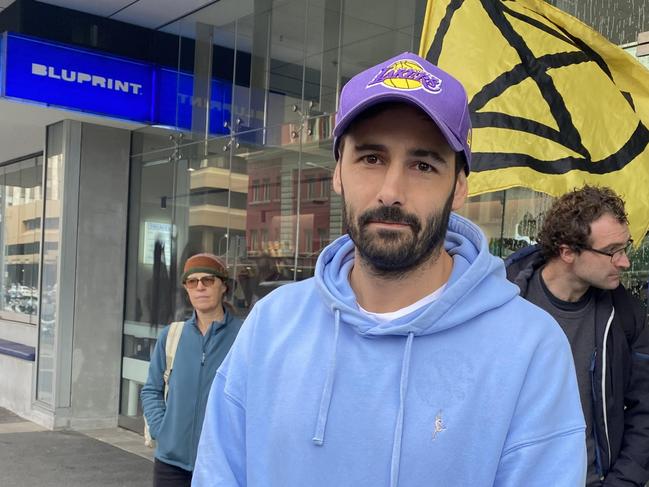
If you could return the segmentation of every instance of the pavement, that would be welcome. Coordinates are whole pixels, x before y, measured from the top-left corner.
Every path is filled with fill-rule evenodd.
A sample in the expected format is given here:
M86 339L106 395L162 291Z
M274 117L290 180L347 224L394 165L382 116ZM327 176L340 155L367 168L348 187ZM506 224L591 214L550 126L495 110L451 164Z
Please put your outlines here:
M0 408L0 487L148 487L152 485L152 450L144 446L143 437L135 433L119 428L85 431L49 431L16 415L5 409Z

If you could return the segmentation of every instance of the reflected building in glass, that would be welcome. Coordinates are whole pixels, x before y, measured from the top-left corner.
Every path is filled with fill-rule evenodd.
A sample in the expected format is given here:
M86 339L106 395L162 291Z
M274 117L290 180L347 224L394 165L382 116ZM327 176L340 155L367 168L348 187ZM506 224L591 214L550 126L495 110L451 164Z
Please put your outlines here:
M42 157L36 156L21 160L0 168L0 186L1 212L0 241L3 249L2 258L2 311L4 318L16 321L36 322L38 299L38 274L41 237L42 201Z

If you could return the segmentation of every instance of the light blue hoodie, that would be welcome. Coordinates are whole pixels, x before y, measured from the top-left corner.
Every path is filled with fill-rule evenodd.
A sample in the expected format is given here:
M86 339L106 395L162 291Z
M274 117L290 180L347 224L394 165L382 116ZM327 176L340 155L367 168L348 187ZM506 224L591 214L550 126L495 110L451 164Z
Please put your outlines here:
M454 259L453 273L440 299L390 323L379 323L360 312L347 277L353 265L354 245L345 235L328 246L318 259L315 278L280 288L254 306L226 360L217 373L210 393L192 486L324 487L535 486L572 487L584 485L586 456L583 418L570 348L562 330L548 314L519 297L517 288L506 280L502 261L488 253L485 236L473 223L452 214L445 246Z

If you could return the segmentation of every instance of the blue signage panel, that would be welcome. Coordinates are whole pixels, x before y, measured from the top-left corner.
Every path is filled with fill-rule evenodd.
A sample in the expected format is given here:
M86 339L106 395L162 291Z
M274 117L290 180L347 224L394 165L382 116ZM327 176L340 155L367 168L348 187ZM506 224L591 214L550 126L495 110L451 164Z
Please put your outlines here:
M4 49L6 35L0 35L0 97L2 97L4 93L3 94L4 84L4 54L5 50Z
M179 105L181 96L180 94L183 93L190 97L193 90L193 76L185 73L178 72L173 70L162 68L158 70L156 78L156 89L157 99L154 105L155 109L154 116L155 120L161 125L176 127L187 129L191 129L191 106L189 111L184 109Z
M207 106L206 99L193 95L194 81L193 75L159 67L156 73L156 101L154 102L156 123L191 130L192 109L204 110ZM231 84L217 80L212 80L209 110L209 133L214 134L226 134L230 131L224 127L224 122L230 122L231 112L231 94L232 88Z
M36 102L47 105L141 122L146 124L163 125L191 130L192 110L207 109L207 100L193 95L194 77L190 74L80 49L61 45L13 34L0 35L0 96ZM226 134L230 131L224 127L224 122L230 122L232 106L232 83L212 79L209 107L209 133L214 134Z
M138 121L150 121L153 96L153 69L151 65L94 53L14 35L6 35L4 95L51 105Z
M232 85L223 81L213 79L211 87L210 122L209 131L214 134L222 134L229 133L229 129L224 128L224 122L231 123L232 97Z

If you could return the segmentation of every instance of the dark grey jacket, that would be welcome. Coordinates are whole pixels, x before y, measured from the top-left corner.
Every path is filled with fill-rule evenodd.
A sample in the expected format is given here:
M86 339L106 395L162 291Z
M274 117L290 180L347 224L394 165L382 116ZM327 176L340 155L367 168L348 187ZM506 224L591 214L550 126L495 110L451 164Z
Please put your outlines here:
M621 285L613 291L596 290L596 347L591 366L593 418L596 446L596 461L606 487L643 486L649 479L649 330L646 325L646 313L643 305ZM530 246L520 250L505 260L508 279L519 286L522 297L526 297L529 282L535 270L541 267L545 262L538 246Z

